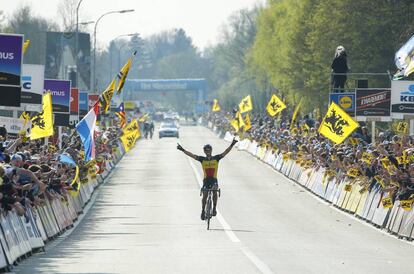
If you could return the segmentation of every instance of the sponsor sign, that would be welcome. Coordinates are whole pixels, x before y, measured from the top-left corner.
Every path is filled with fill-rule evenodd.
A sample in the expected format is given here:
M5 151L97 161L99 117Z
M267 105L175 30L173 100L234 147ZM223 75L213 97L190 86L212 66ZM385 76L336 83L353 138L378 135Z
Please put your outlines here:
M414 115L414 81L391 81L391 114L393 118L401 118L405 115L409 114Z
M73 88L71 89L70 108L70 114L69 123L71 128L74 128L75 126L79 121L79 114L78 116L79 110L79 89L75 88Z
M4 117L0 117L0 126L4 126L9 134L17 134L22 130L24 129L24 123L23 119L18 118Z
M71 82L68 80L57 80L45 79L44 84L44 92L51 92L52 96L52 105L54 113L64 113L69 114L70 106L70 98Z
M99 95L95 94L88 94L88 110L92 108L99 99Z
M80 120L87 114L88 110L88 93L86 92L81 92L83 91L79 92L79 120Z
M352 117L356 116L355 115L355 93L330 93L330 104L333 102L337 104L339 106L348 114Z
M131 110L135 109L136 105L134 101L124 101L124 106L125 110Z
M24 64L22 69L22 73L21 102L23 104L42 105L42 98L44 86L44 66L42 65Z
M70 113L73 115L77 115L79 110L79 90L77 88L73 88L71 89L70 106Z
M390 116L391 100L391 91L388 89L358 89L356 92L356 116L375 117L386 117Z
M5 106L9 106L20 107L21 99L21 84L22 62L23 35L11 34L0 34L0 80L1 96L0 105Z
M70 115L65 113L54 113L54 126L59 126L70 127Z

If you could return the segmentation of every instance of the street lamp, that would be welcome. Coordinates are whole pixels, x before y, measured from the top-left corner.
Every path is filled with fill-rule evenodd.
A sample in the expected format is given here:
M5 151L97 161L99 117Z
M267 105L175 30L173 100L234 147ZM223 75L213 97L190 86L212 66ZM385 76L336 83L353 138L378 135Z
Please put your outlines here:
M79 17L79 9L81 4L83 0L80 0L77 5L76 12L76 27L75 44L75 55L76 73L76 82L77 86L79 86L78 83L79 82L78 79L78 41L79 25L79 21L78 23Z
M115 43L118 38L123 37L129 37L134 36L139 34L137 33L131 33L129 34L123 34L119 35L113 39L110 43L114 43L114 45L115 47ZM113 52L110 47L109 54L110 52L110 77L113 77L111 76L112 74L112 64L113 56ZM120 50L123 46L122 46L118 49L118 53ZM118 64L119 62L119 56L118 58ZM119 63L118 66L119 68Z
M93 60L93 92L97 91L96 90L96 32L97 26L100 20L105 16L110 14L119 13L125 13L132 12L135 10L133 9L130 9L126 10L112 11L105 13L99 17L95 24L94 29L94 41Z

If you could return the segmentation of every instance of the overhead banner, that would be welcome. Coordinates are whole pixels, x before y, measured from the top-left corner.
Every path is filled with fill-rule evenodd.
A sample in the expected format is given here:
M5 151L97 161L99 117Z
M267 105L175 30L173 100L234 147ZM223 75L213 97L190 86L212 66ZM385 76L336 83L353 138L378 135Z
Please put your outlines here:
M391 81L391 114L393 118L400 118L402 119L404 115L414 115L414 81Z
M21 85L22 63L23 35L13 34L0 34L0 85L1 95L0 106L9 106L20 107L21 99Z
M83 91L79 92L79 120L80 120L87 114L88 110L88 93L86 92L81 92Z
M356 108L355 109L356 103L355 98L355 94L354 92L351 92L347 93L330 93L330 98L329 102L330 104L333 102L342 108L346 113L352 117L354 117Z
M356 92L356 117L390 117L391 101L391 91L388 89L358 89Z
M52 96L52 105L54 113L65 113L69 114L70 108L70 98L71 82L68 80L59 80L45 79L44 84L44 92L51 92Z
M41 109L42 102L42 98L44 87L44 65L24 64L22 68L22 73L21 104L38 105Z

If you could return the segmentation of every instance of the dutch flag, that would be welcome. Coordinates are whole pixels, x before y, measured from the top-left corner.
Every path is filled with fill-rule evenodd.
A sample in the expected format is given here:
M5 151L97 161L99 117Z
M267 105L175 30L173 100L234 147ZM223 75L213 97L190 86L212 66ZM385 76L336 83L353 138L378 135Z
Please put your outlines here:
M94 133L96 124L97 116L99 112L99 104L95 104L95 105L80 122L76 125L76 129L80 137L84 147L85 153L85 162L95 158L95 150Z

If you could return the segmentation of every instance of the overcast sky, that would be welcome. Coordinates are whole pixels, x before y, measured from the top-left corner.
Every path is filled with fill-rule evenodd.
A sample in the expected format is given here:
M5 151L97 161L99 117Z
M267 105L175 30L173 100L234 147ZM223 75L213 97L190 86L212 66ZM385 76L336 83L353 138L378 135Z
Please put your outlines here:
M99 22L97 38L99 47L107 46L110 40L122 34L133 33L138 32L144 37L162 30L177 28L183 28L193 39L194 44L201 49L209 45L215 44L219 38L221 28L231 14L239 9L251 7L258 3L264 3L266 0L83 0L79 10L80 17L79 22L83 22L92 20L96 21L99 16L109 11L127 9L135 9L135 12L123 14L112 14L105 17ZM10 16L16 8L25 4L30 5L33 9L35 14L55 21L61 24L62 22L58 15L57 10L59 3L63 0L1 0L0 9L4 11L6 16ZM93 25L91 25L88 30L93 33Z

